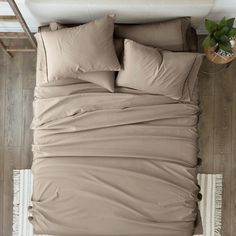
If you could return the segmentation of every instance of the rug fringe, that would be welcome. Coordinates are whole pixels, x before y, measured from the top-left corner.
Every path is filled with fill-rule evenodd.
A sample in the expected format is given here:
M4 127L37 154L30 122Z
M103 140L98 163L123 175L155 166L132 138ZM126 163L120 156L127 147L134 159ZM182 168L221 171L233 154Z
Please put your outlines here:
M221 174L217 174L216 176L216 180L215 185L216 183L215 202L215 236L221 236L222 220L222 201L223 183L223 176Z
M13 173L13 179L14 187L13 191L14 195L13 200L13 224L12 229L13 231L12 235L14 236L18 236L19 234L19 211L20 211L19 207L20 203L20 171L18 170L14 170Z

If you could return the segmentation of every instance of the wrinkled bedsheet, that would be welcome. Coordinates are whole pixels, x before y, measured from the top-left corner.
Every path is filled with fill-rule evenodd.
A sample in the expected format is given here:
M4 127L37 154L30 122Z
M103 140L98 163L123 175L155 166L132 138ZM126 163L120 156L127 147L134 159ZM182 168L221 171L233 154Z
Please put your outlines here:
M197 152L197 125L199 108L196 103L188 104L178 102L163 96L150 95L127 89L119 89L114 93L110 93L94 85L85 83L63 86L35 87L34 116L32 127L34 134L33 152L34 158L32 169L34 179L33 194L32 198L33 206L30 212L32 216L31 220L36 234L45 234L69 236L188 236L193 236L197 214L197 195L199 191L196 178Z

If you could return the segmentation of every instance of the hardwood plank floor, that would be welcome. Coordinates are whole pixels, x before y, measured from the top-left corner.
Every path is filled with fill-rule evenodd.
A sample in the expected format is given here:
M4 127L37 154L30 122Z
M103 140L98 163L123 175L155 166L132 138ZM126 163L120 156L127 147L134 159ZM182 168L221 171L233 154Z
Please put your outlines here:
M23 90L23 110L22 129L22 136L21 155L21 168L30 168L31 166L32 154L31 147L33 135L31 128L30 130L30 126L33 116L33 107L32 103L33 99L33 93L34 93L32 89L27 89Z
M223 221L222 236L236 236L236 60L231 64L229 68L225 69L221 66L213 64L205 60L201 70L210 72L210 74L200 72L199 75L200 105L202 112L199 123L199 130L200 138L199 140L200 156L203 160L200 171L204 173L223 173L224 178L223 183ZM220 71L216 73L211 73L215 71Z
M32 118L32 113L33 89L35 85L35 75L36 53L16 53L11 60L7 55L0 51L0 236L8 236L12 235L12 200L13 196L12 192L13 190L12 173L13 169L17 169L30 168L32 160L31 144L32 142L32 133L30 130L30 125Z
M232 153L232 113L233 105L232 107L233 97L233 88L231 70L225 70L215 76L214 97L214 105L215 109L214 118L214 153L218 154L219 153Z
M236 236L236 61L227 69L215 74L207 74L202 71L216 71L222 68L207 61L204 61L199 77L200 107L202 112L199 123L199 146L200 150L199 155L203 160L200 171L204 173L224 173L223 216L223 236ZM11 236L12 206L12 168L29 168L32 160L31 146L32 138L32 133L29 128L32 117L32 110L33 90L35 83L35 67L36 55L33 53L18 53L13 59L9 59L6 55L0 52L0 151L0 236Z
M17 162L19 157L17 154L17 150L13 149L10 149L6 148L4 154L4 171L3 196L3 234L4 236L8 236L12 235L12 212L13 192L13 187L12 172L14 168L14 162Z
M236 64L235 62L233 67L231 67L231 75L233 80L232 85L233 83L233 101L232 120L232 151L233 155L232 162L232 178L231 185L232 183L231 191L231 195L233 196L231 200L231 205L232 209L231 218L232 218L231 223L231 235L236 235Z
M23 67L22 69L23 62L21 54L16 54L13 58L9 59L6 66L6 72L7 76L5 77L6 81L5 104L6 107L5 112L5 145L8 147L21 147L22 121L22 105L23 107L22 98L22 84L23 80L22 73Z
M3 207L3 199L4 185L3 187L4 181L2 180L0 180L0 236L4 235L3 234L3 216L4 212ZM2 167L1 170L2 172Z
M4 128L5 108L5 57L0 54L0 112L0 131L1 129L0 136L0 147L3 147L4 143Z

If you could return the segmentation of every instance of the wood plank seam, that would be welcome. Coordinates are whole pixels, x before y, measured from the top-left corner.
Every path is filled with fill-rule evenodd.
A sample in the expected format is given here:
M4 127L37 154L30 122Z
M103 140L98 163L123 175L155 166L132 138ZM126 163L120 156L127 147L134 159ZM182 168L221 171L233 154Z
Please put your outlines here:
M18 21L15 15L0 15L0 21Z

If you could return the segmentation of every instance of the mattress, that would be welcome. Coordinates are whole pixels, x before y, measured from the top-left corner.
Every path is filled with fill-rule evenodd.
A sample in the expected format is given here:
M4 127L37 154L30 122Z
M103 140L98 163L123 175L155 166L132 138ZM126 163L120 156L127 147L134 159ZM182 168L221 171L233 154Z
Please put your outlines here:
M159 95L151 95L135 90L117 87L115 93L111 93L92 83L77 83L73 80L62 81L58 84L52 83L45 86L39 83L44 75L43 56L39 51L37 66L37 85L35 89L34 116L32 127L34 133L33 150L34 158L32 168L34 179L31 214L30 220L36 234L79 236L117 235L154 236L192 236L195 230L198 211L198 198L199 188L197 184L197 126L199 110L195 88L195 99L190 103L182 103L167 97Z

